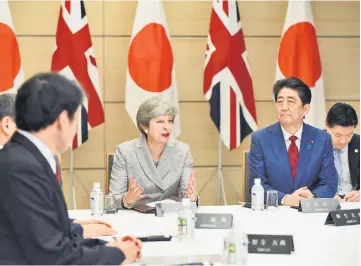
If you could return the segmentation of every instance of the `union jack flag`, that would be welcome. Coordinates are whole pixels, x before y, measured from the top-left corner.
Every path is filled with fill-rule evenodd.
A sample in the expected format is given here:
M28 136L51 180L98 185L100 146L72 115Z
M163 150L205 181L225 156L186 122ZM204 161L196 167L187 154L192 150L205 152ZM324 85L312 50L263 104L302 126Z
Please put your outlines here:
M51 70L61 73L69 78L76 80L85 92L86 96L81 108L78 126L77 133L73 141L73 149L77 148L88 139L88 127L91 128L104 123L104 113L99 82L99 78L88 24L85 9L84 2L77 0L62 0L56 36L56 47L52 59Z
M204 86L203 91L210 104L210 114L213 121L217 127L224 143L230 151L239 146L245 137L257 129L257 122L253 88L249 67L243 32L241 25L237 2L234 0L214 0L213 3L206 53L204 76Z

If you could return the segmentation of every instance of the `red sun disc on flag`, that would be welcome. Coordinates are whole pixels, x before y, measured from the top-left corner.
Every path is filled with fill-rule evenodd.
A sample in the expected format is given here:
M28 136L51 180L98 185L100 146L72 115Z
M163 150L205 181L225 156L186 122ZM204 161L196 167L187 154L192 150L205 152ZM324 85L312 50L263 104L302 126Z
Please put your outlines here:
M173 56L171 46L165 30L162 25L155 23L150 23L137 33L133 39L129 50L128 65L129 73L135 83L141 88L150 92L161 92L167 89L171 86L172 80Z
M6 24L0 22L0 81L0 93L10 89L14 86L14 81L20 70L21 63L20 62L20 56L19 49L15 34L11 28Z
M302 22L293 25L285 32L281 40L278 58L279 67L282 73L286 77L297 77L307 84L310 88L315 87L315 83L321 77L321 64L315 29L313 25L308 22Z

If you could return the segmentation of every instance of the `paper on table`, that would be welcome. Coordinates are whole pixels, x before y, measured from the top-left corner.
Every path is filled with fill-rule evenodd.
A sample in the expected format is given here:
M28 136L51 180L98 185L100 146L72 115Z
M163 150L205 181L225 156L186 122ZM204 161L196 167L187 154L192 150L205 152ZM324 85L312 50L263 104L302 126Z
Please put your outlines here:
M176 203L177 201L169 199L164 199L166 200L152 202L147 204L146 205L150 207L156 207L154 206L158 203Z

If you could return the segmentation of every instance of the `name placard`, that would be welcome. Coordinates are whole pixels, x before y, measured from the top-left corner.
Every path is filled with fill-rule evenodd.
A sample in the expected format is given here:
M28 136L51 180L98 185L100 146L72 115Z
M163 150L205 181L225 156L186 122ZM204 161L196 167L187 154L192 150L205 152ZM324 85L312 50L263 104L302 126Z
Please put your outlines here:
M251 253L276 254L291 254L294 250L294 243L292 235L264 235L248 234L248 238L249 242L248 247L248 252Z
M341 208L338 199L330 198L313 198L311 199L305 199L300 201L299 212L308 213L320 213L333 211L340 210Z
M158 217L163 217L165 212L176 212L182 210L183 208L182 202L175 202L173 203L156 203L155 206L155 215ZM193 210L194 213L197 209L197 207L196 202L191 202L191 207Z
M228 213L196 213L195 216L195 228L200 229L228 229L232 228L233 219L233 215Z
M328 215L325 222L325 225L333 225L337 226L354 225L360 224L360 209L347 209L349 210L344 210L330 211Z

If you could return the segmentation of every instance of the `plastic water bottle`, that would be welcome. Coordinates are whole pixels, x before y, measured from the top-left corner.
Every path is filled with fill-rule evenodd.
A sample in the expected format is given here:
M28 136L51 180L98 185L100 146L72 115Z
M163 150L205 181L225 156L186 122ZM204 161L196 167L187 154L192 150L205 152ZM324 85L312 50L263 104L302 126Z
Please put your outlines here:
M194 232L195 226L195 219L194 214L192 208L191 202L189 198L184 198L183 200L182 198L182 203L183 209L178 212L178 235L180 240L188 241L192 241L193 239Z
M104 195L100 187L100 183L94 183L93 188L93 189L91 192L90 197L91 215L93 215L98 216L103 215L104 209Z
M261 184L261 179L259 178L254 179L255 183L251 190L252 200L252 210L264 210L264 190Z
M233 226L228 235L225 239L224 242L223 260L224 264L228 264L245 265L247 261L248 255L248 238L244 231L242 226L233 222Z

